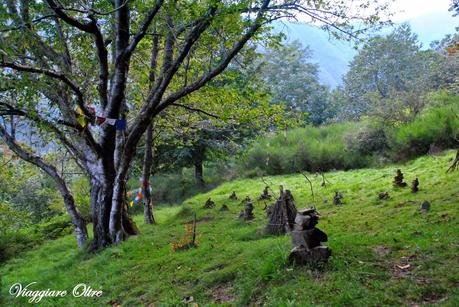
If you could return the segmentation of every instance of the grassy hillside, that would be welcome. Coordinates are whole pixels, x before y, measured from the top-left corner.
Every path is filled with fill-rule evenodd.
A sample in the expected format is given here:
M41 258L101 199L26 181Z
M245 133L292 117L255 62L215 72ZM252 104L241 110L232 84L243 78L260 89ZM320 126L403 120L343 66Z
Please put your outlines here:
M228 196L234 189L241 199L249 194L254 200L261 192L265 184L259 179L233 181L185 201L182 207L163 208L156 211L157 225L151 226L142 225L142 217L137 217L142 234L96 255L76 251L73 236L68 236L48 243L6 263L0 270L2 296L7 306L20 306L26 303L25 299L12 298L8 293L9 287L17 281L25 284L35 281L34 289L51 289L71 291L76 284L85 283L96 289L104 290L101 298L73 298L70 292L65 298L43 298L41 306L95 306L114 305L131 306L178 305L185 296L193 296L193 301L201 305L213 304L287 306L328 305L353 305L357 306L435 304L450 306L459 306L459 172L444 174L454 154L450 151L440 156L423 157L404 165L396 165L380 169L367 169L326 173L326 177L331 183L324 188L320 186L321 177L311 174L315 195L314 201L304 177L300 175L279 176L265 178L273 187L282 184L293 192L298 208L316 205L322 217L318 226L328 234L333 255L328 265L319 269L286 266L285 261L291 246L289 236L271 237L262 234L267 219L261 202L255 204L255 221L249 222L239 221L236 216L243 206L239 201L229 201ZM197 212L199 248L173 252L170 243L179 241L185 232L184 224L192 220L192 211ZM421 190L413 195L408 189L394 189L391 183L395 170L400 167L404 173L407 182L419 177ZM344 203L341 207L332 205L332 196L337 189L344 194ZM417 210L424 199L431 203L431 210L424 215ZM216 208L207 210L201 208L208 197L216 201ZM377 193L388 190L391 199L379 201ZM217 210L226 202L231 211L222 213Z

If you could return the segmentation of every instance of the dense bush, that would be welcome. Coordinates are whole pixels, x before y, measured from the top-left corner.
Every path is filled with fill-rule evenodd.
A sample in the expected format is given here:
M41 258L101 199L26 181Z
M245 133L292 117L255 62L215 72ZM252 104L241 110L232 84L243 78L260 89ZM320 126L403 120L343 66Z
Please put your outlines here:
M342 123L325 126L300 128L263 137L252 145L241 164L241 173L248 177L292 173L302 170L313 171L325 171L335 169L349 169L379 165L384 162L405 160L428 153L431 148L447 149L459 145L459 96L453 96L438 92L431 95L429 107L415 117L412 122L395 124L369 120L358 123Z
M392 142L391 146L395 155L405 159L428 153L432 146L443 149L454 147L459 144L459 100L457 106L432 108L427 110L410 123L405 124L397 128L393 133Z
M4 222L2 224L2 229L0 233L0 263L34 247L39 245L46 240L52 240L68 234L72 233L73 229L72 223L67 215L62 215L53 217L49 221L24 227L19 227L18 225L24 226L27 222L27 218L22 216L18 223L18 214L21 216L19 212L12 212L10 209L7 216L5 210L1 212L4 217L10 218L12 222L8 223Z
M339 124L333 124L328 126L300 128L281 133L271 135L260 140L254 144L245 157L243 167L249 176L254 169L263 170L262 173L269 175L291 173L298 172L299 170L316 171L325 171L333 169L347 169L364 167L370 165L372 160L371 156L367 155L362 156L357 150L347 148L345 142L345 137L351 133L356 133L359 129L359 124L349 123L343 123Z
M346 150L350 151L357 152L363 155L369 155L386 151L389 147L386 129L382 125L374 124L367 123L360 128L356 131L349 132L345 136L345 140Z

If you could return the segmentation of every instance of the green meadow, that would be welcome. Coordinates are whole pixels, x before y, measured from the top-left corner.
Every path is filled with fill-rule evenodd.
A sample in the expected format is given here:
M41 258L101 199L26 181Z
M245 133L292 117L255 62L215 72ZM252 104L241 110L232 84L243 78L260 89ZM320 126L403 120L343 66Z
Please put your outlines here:
M420 305L459 306L459 172L445 173L455 153L448 151L440 155L422 157L402 165L391 165L383 168L325 172L326 186L321 186L322 176L315 174L306 174L313 184L314 198L305 177L300 174L238 180L226 183L206 193L197 195L176 206L155 208L156 225L144 225L142 216L135 217L142 234L95 254L77 250L74 235L69 235L46 243L6 262L0 269L3 306L26 306L28 298L15 298L8 293L10 286L18 282L25 285L34 281L33 289L68 290L68 295L62 298L42 298L39 306L163 306L192 304L207 305L326 306L349 306ZM246 222L237 218L243 207L242 199L248 196L256 200L267 182L276 194L280 184L293 192L297 209L315 206L322 216L317 227L328 233L329 241L325 243L332 249L332 256L326 265L313 267L289 267L285 262L292 245L289 236L270 236L263 234L267 219L263 201L254 201L255 220ZM193 220L193 212L197 218L197 248L173 251L172 244L181 240L185 233L185 226ZM392 181L397 168L401 169L409 186L416 176L420 182L420 191L412 194L409 188L393 188ZM74 298L71 292L74 286L83 282L93 289L104 291L100 298ZM333 205L333 194L339 190L344 196L343 205ZM424 200L432 204L428 213L421 213L418 208ZM203 209L204 202L210 197L217 203L214 209ZM389 200L378 200L378 192L389 192ZM240 200L230 201L227 197L235 190ZM225 213L218 210L224 203L231 209Z

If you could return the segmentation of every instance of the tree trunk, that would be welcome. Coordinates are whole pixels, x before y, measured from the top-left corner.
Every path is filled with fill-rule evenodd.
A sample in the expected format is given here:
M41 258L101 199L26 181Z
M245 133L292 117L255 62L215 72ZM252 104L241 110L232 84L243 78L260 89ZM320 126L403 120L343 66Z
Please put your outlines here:
M203 176L203 164L202 160L198 160L194 162L195 172L195 176L196 182L199 187L204 187L205 185L204 179Z
M72 222L76 236L77 242L77 247L82 248L88 238L87 226L85 219L82 217L75 205L74 199L72 194L68 193L63 196L64 200L64 204Z
M64 204L67 211L73 224L76 235L78 247L82 247L87 239L88 237L86 222L75 205L74 199L63 177L59 175L56 169L53 165L47 163L39 157L29 153L16 143L15 139L0 125L0 135L4 140L10 149L18 155L22 159L40 168L52 178L56 184L59 191L64 201Z
M93 223L93 232L94 238L90 246L90 250L99 250L111 244L112 241L109 235L109 225L111 205L113 189L100 183L100 181L92 178L91 183L91 211Z
M150 181L151 171L153 163L153 148L152 150L153 142L153 137L152 124L150 124L146 132L145 147L145 151L143 165L142 188L143 201L144 211L144 222L147 224L154 224L155 222L153 214L152 205L152 199L150 189Z

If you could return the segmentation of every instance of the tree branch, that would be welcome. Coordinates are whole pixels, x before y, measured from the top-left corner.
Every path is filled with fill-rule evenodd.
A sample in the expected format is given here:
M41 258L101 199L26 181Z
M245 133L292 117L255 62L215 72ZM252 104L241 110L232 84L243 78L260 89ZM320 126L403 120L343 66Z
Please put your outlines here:
M64 12L64 8L59 5L53 0L46 0L49 6L56 14L58 16L64 21L70 25L79 29L82 31L89 33L93 33L94 31L94 25L93 21L92 21L88 23L83 23L72 17L66 13Z
M77 97L77 102L79 106L83 111L86 116L90 117L92 116L88 109L85 107L84 96L82 92L78 86L64 74L54 71L46 69L32 67L26 66L19 64L7 62L0 60L0 67L5 67L13 69L19 71L32 73L37 74L45 75L55 79L61 80L64 83L70 87Z
M172 103L185 96L197 90L203 86L208 82L218 75L228 66L231 61L240 51L244 47L247 42L258 30L261 27L264 14L270 1L269 0L265 0L262 7L258 13L256 18L248 30L233 47L223 60L222 60L218 66L208 73L189 85L174 93L165 98L158 107L159 110L162 110Z
M217 119L221 119L220 117L214 114L212 114L208 112L201 109L192 107L185 105L177 103L172 103L169 105L173 106L180 107L190 111L201 113L206 115Z
M148 28L161 7L163 3L163 0L156 0L154 7L152 8L145 18L142 24L142 25L132 40L132 41L126 49L123 55L125 57L130 57L130 56L135 49L139 42L143 39L147 32Z

